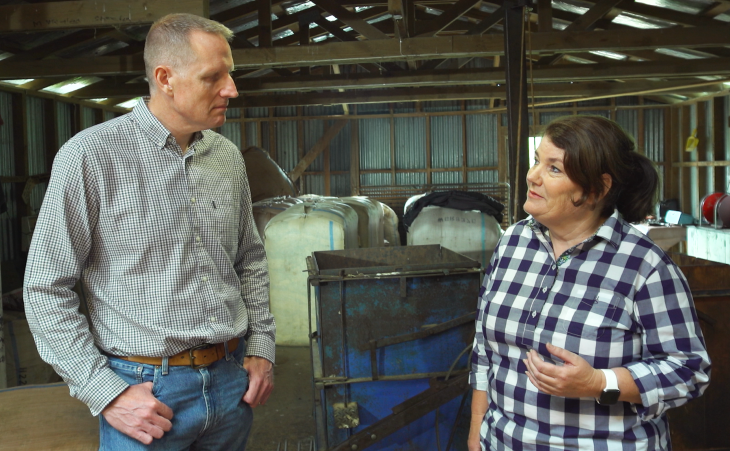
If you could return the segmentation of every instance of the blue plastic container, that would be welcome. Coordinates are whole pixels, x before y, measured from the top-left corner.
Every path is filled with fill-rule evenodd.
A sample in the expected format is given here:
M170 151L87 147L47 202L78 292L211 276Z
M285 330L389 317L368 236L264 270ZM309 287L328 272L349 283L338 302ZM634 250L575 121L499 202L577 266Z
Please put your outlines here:
M318 433L317 450L363 449L374 450L430 450L445 449L450 437L468 432L469 408L463 401L469 392L464 377L468 370L469 348L473 340L475 311L482 272L477 262L437 245L383 248L372 248L322 252L314 252L308 262L310 284L314 286L315 298L309 306L316 311L316 324L311 326L314 383ZM435 411L416 403L426 398L441 406ZM465 435L452 443L451 450L465 449ZM445 378L452 388L440 392L431 386L441 387ZM461 405L461 418L456 418Z

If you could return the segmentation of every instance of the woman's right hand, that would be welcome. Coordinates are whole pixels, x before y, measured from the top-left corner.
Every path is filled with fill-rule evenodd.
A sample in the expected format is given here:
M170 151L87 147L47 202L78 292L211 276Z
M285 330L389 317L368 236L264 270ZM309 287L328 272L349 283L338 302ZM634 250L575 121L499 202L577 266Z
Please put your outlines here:
M468 451L482 451L481 442L478 429L476 429L476 434L473 433L474 429L475 428L471 428L470 431L468 440L467 444L468 446Z
M471 417L469 434L467 443L468 447L468 451L482 451L480 432L488 406L488 401L486 391L473 390L472 395L472 400Z

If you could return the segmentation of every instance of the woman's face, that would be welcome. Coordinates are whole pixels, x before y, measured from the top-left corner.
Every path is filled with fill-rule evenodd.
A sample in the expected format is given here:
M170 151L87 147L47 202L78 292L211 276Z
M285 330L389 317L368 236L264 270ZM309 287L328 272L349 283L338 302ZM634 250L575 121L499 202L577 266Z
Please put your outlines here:
M548 228L563 223L567 225L576 220L585 220L595 212L588 207L588 202L584 202L581 206L577 207L573 204L574 200L580 200L584 191L568 177L564 169L563 161L565 152L561 149L555 146L549 138L545 135L535 153L535 160L526 177L528 188L527 199L524 205L524 210Z

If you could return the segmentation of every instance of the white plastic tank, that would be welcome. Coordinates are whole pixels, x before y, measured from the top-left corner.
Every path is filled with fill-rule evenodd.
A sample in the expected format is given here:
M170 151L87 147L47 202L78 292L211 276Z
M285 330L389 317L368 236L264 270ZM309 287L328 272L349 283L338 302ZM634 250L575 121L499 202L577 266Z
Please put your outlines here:
M360 248L376 247L382 247L384 244L384 219L383 210L379 202L375 201L363 196L353 196L351 197L343 197L339 200L348 205L355 210L358 216L358 231Z
M383 211L384 219L384 237L387 246L401 246L401 239L398 227L398 217L394 210L391 207L384 203L380 202Z
M266 199L253 203L252 206L253 215L257 230L263 242L265 242L265 238L264 231L266 226L272 218L286 210L291 206L300 203L304 203L299 198L282 196L283 197L278 197Z
M422 209L409 228L407 235L407 245L439 244L472 259L480 262L485 269L488 265L496 245L503 232L499 224L493 216L475 210L469 211L464 211L438 206L427 206Z
M358 219L356 212L348 205L328 199L315 202L309 202L293 205L271 219L265 229L265 249L267 254L270 278L270 305L277 324L276 345L295 346L309 345L309 315L308 310L306 260L314 251L353 249L358 247L357 229Z

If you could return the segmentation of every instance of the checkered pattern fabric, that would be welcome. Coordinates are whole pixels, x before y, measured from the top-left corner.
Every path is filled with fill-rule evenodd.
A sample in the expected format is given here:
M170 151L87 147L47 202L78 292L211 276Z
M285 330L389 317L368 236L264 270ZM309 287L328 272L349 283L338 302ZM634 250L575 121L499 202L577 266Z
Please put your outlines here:
M247 354L274 360L275 323L268 307L268 273L265 252L253 221L249 186L241 153L230 141L209 130L196 133L184 156L171 134L150 112L144 101L139 103L131 113L85 130L67 142L56 156L48 189L37 222L26 268L24 294L28 319L41 354L69 384L71 394L86 403L95 415L128 386L110 370L104 353L119 355L170 356L199 344L223 342L235 337L247 338ZM79 299L71 289L80 277L85 286L91 322L91 333L85 317L78 313Z
M506 231L495 251L480 293L470 382L473 388L487 392L490 403L481 431L482 442L487 450L555 450L578 449L603 450L663 450L671 448L665 411L700 395L709 383L710 363L686 279L669 257L648 238L623 220L618 212L614 213L591 238L565 252L571 255L557 264L545 228L532 218L519 222ZM621 402L612 406L599 405L593 398L563 398L539 392L525 374L527 368L522 361L529 349L534 349L547 361L560 364L545 348L548 342L582 356L597 369L624 367L630 371L640 390L642 405Z

